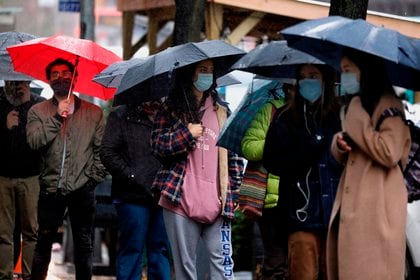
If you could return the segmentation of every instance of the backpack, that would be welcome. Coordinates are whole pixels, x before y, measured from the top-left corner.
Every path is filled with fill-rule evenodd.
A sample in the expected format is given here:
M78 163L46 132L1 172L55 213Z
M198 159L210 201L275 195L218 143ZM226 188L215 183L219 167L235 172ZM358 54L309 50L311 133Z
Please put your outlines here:
M401 117L410 130L411 140L411 146L408 159L408 163L403 171L401 163L400 161L399 164L402 170L404 178L408 193L408 203L420 199L420 127L416 126L412 121L406 119L404 113L400 110L396 108L387 108L381 115L378 121L376 126L376 130L378 130L383 121L388 117L398 116Z

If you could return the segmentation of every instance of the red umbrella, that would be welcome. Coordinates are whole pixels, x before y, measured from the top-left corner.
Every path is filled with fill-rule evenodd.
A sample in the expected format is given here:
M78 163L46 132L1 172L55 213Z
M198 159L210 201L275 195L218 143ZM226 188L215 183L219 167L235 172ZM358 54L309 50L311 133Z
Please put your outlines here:
M58 58L63 58L75 64L78 59L77 68L78 75L75 85L74 91L106 100L110 99L114 96L115 89L111 88L106 88L92 81L93 77L114 62L121 61L121 58L112 52L89 40L75 38L62 35L56 35L46 38L39 38L16 45L8 47L7 50L11 56L13 65L15 70L26 74L43 81L47 82L45 70L49 63Z

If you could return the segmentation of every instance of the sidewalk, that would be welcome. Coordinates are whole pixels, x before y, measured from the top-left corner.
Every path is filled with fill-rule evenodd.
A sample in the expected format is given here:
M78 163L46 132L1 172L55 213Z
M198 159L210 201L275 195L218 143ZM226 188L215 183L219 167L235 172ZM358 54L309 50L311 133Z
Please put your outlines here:
M74 268L73 264L66 264L62 263L62 255L61 251L59 252L52 252L52 259L49 268L47 280L75 280L74 272ZM235 280L252 280L252 272L235 272ZM94 275L91 280L116 280L116 277L104 276L100 276Z
M63 249L58 251L53 251L48 273L47 280L75 280L75 274L74 276L75 270L73 263L63 263ZM244 271L235 272L235 280L252 280L252 272ZM116 280L116 277L110 276L104 276L94 275L91 280Z
M62 261L63 257L63 253L62 250L56 252L52 252L52 258L50 263L49 268L47 279L48 280L74 280L75 278L75 274L74 276L75 270L74 265L71 263L63 263ZM116 278L117 277L104 276L100 276L94 275L91 280L115 280Z

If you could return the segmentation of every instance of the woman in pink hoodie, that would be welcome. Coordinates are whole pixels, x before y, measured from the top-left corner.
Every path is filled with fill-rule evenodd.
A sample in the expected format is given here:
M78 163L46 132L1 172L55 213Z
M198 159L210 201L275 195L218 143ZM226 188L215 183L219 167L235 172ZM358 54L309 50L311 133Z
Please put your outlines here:
M201 237L208 250L210 261L210 279L233 279L233 266L230 222L234 216L234 210L237 204L238 190L242 178L243 168L243 161L235 154L215 145L220 131L228 115L229 111L226 104L219 99L216 91L213 60L204 60L192 65L178 69L175 74L175 85L167 100L156 117L152 132L152 148L155 155L161 162L162 166L154 180L153 187L161 191L161 197L159 203L164 209L164 219L173 254L176 279L197 279L196 267L197 245Z

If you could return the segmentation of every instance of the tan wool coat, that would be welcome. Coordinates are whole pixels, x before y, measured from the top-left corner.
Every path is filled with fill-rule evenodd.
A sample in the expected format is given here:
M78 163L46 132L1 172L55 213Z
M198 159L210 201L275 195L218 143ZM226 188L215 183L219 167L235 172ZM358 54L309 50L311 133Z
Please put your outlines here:
M359 97L354 97L348 107L343 123L343 128L356 143L348 155L339 150L336 144L336 135L332 143L332 152L335 158L345 164L345 169L342 174L331 217L327 241L327 260L328 280L354 280L396 280L403 279L405 254L405 230L407 210L407 192L399 165L399 160L405 167L411 143L409 130L400 117L389 117L384 120L378 132L374 128L382 112L389 107L396 107L403 111L403 104L393 95L384 95L380 100L371 118L363 108Z

